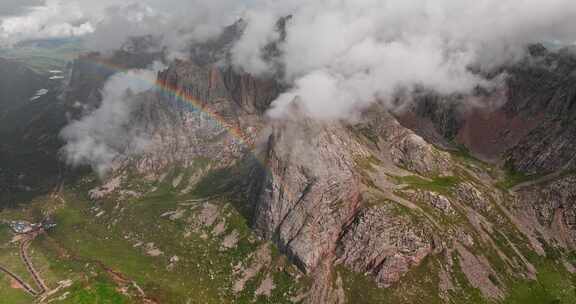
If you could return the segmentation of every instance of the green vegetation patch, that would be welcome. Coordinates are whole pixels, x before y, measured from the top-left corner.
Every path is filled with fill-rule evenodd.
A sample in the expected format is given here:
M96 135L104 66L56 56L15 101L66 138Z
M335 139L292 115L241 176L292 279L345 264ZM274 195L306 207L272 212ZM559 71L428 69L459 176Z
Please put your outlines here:
M114 283L110 282L105 276L98 276L92 282L88 283L83 282L74 284L69 291L70 291L70 295L64 300L56 303L82 304L123 304L132 303L129 298L118 291Z
M355 158L356 165L361 169L371 172L374 172L375 170L374 166L377 166L381 164L381 162L379 159L372 155L371 155L367 157L359 157Z
M182 182L187 181L196 168L175 168L160 182L145 182L129 174L122 183L143 196L130 198L114 195L99 201L89 201L86 196L88 189L95 186L89 179L67 190L64 195L65 206L56 210L55 216L58 226L49 236L38 240L38 250L45 251L49 261L40 258L41 263L49 263L51 272L56 273L59 280L71 278L75 284L66 290L71 292L68 303L129 303L130 298L112 292L119 287L112 282L84 279L87 274L91 279L105 267L138 284L148 296L161 303L255 303L288 303L290 298L300 289L292 266L276 250L271 264L262 269L262 273L246 282L246 288L238 294L232 293L232 287L238 276L234 268L238 265L249 265L253 253L264 244L253 235L247 219L237 208L246 203L241 195L235 195L238 183L242 181L245 172L242 167L214 171L203 178L191 193L182 193L181 186L175 187L171 184L176 176L183 176ZM217 207L218 213L213 224L200 226L197 218L209 204ZM263 296L256 297L255 292L267 275L273 278L275 287L269 297ZM233 248L223 249L223 239L233 234L237 234L237 243ZM213 231L218 223L225 222L225 229L216 235ZM151 256L148 243L162 252L157 256ZM164 215L177 211L182 215L174 219ZM172 257L178 257L178 262L172 263ZM139 293L130 291L132 298ZM156 189L152 192L146 193L146 189Z
M567 304L576 303L576 292L574 275L569 273L560 265L547 258L537 265L538 274L537 275L537 280L532 281L522 280L513 285L509 291L509 295L504 302L506 304Z
M472 286L468 280L461 267L459 255L456 253L452 255L452 277L457 288L449 292L451 299L455 300L454 303L481 304L489 303L482 295L480 290Z
M502 180L496 184L496 185L502 189L509 189L521 183L531 181L537 179L543 175L537 174L527 174L517 170L509 160L504 167L504 176Z
M408 176L396 176L395 179L398 184L405 184L407 189L417 189L435 192L443 194L449 193L453 187L457 185L462 181L457 177L451 176L437 177L430 179L425 179L419 176L413 175Z
M12 236L10 229L7 224L4 224L0 223L0 246L7 243L11 240Z
M354 272L342 266L337 266L337 272L343 278L344 289L348 303L368 304L375 303L416 304L438 304L443 303L440 297L438 272L439 265L436 259L432 258L426 258L420 265L414 268L403 277L401 281L388 288L379 288L379 287L372 276Z
M366 139L371 143L377 146L380 140L378 135L372 127L366 124L360 124L349 128L353 131L354 135L355 134Z
M33 303L33 297L28 294L22 290L11 287L11 279L2 273L0 276L0 303L13 304L28 304Z

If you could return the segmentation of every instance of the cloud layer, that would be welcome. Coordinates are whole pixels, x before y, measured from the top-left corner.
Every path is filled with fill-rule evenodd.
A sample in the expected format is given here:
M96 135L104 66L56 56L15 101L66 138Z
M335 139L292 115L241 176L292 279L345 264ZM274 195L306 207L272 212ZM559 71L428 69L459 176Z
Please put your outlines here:
M432 90L442 94L467 93L479 86L489 87L494 84L478 73L522 58L526 45L539 42L571 44L576 40L576 5L573 0L483 0L473 1L451 0L213 0L146 0L129 2L117 0L44 0L41 5L22 10L26 6L13 1L2 6L4 10L20 13L0 20L0 44L9 44L27 39L57 37L82 36L89 48L99 50L117 49L128 37L150 34L161 38L162 44L172 55L186 56L189 43L204 41L218 35L224 27L242 17L247 27L231 49L232 64L238 69L260 76L280 75L289 89L273 102L270 117L281 117L292 102L296 101L312 116L323 119L346 118L375 101L390 103L399 91L405 94L415 90ZM129 127L132 111L139 103L137 93L151 89L155 71L134 71L116 75L106 84L102 106L87 117L68 126L62 134L68 143L64 150L70 164L90 164L99 172L105 172L113 159L139 149L141 140L126 142L125 138L142 138L136 129ZM291 15L285 26L285 37L278 29L278 20ZM145 85L132 79L148 79ZM269 46L275 43L275 51L271 55Z
M44 5L33 8L23 15L3 19L0 25L0 41L7 43L32 38L83 35L90 49L102 50L118 48L128 37L149 34L161 37L163 45L173 54L185 54L189 43L208 39L218 34L222 28L241 17L246 21L245 32L232 49L232 60L236 67L257 75L271 75L280 67L285 81L291 89L274 102L271 116L279 116L290 102L298 99L313 116L329 118L341 117L376 100L389 101L397 90L409 91L417 87L436 91L443 94L465 93L478 86L488 85L487 81L473 71L487 69L521 58L527 44L543 41L569 43L576 41L576 4L571 0L488 0L472 1L450 0L303 0L281 1L257 0L145 0L131 3L117 0L90 1L86 0L45 0ZM293 16L286 24L286 39L277 45L280 55L271 59L265 52L267 45L280 39L276 21L285 16Z
M148 0L132 1L110 0L23 0L27 5L11 0L0 6L5 12L4 17L0 17L0 46L12 45L20 41L32 39L78 36L84 37L89 47L98 50L106 50L118 48L128 37L143 35L156 35L164 37L164 43L174 50L181 46L180 41L204 40L218 34L223 26L231 24L238 16L245 6L245 1L221 0L206 1L202 0Z
M420 0L322 0L313 1L296 0L257 6L245 14L249 24L245 34L234 49L235 64L250 72L260 74L281 65L286 72L285 80L294 87L275 101L271 116L278 116L289 103L296 99L301 101L314 116L329 118L341 117L376 100L389 100L398 89L426 88L445 94L468 92L479 85L488 85L487 81L470 70L487 69L521 58L526 45L537 42L558 41L569 43L576 40L576 4L570 0L510 0L506 1L490 0L474 1L444 0L440 1ZM287 26L287 40L279 46L282 55L273 62L264 59L263 46L277 38L273 21L285 15L293 15Z
M41 5L43 1L41 0L3 0L0 4L0 17L4 16L8 16L21 14L25 13L27 9L31 7Z
M82 7L75 3L64 4L59 1L47 0L43 6L34 6L27 9L27 13L21 15L5 17L0 20L0 45L8 45L16 43L22 40L52 38L75 36L81 36L94 31L93 25L85 19L85 15Z

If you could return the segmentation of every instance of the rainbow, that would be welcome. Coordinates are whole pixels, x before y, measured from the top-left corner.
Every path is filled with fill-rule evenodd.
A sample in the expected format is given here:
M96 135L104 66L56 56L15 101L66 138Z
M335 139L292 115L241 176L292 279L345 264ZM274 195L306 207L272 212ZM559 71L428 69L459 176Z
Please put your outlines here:
M153 85L159 93L167 94L179 102L187 106L192 108L193 111L198 111L208 115L214 121L242 144L248 147L252 147L253 145L252 141L241 128L230 123L220 114L209 107L209 105L204 104L197 98L183 91L178 88L167 83L163 82L156 78ZM82 60L88 60L88 62L115 72L116 73L124 73L132 70L110 62L98 59L87 57L82 58ZM150 80L143 78L140 80L149 82Z
M183 104L190 107L195 111L199 111L206 114L224 129L242 145L251 152L257 162L264 168L266 168L268 173L272 175L274 180L284 184L283 179L278 176L271 170L269 168L263 160L254 154L255 144L253 140L239 127L231 124L220 114L201 102L201 101L194 96L190 95L176 87L163 82L156 77L154 81L153 86L161 93L167 94ZM125 73L132 70L112 63L100 60L90 59L89 62L118 73ZM285 191L292 192L290 185L285 185ZM142 77L142 81L151 81ZM83 60L87 60L85 56Z

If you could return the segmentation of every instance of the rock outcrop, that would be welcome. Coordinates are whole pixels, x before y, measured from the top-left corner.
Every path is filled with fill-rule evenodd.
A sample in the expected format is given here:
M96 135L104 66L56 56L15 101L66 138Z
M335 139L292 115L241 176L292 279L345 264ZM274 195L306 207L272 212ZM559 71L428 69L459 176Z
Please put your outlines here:
M520 190L518 194L517 207L526 216L536 218L543 236L545 236L552 243L556 243L566 248L576 248L576 176L566 176L554 181L546 183L525 189Z
M354 142L345 128L337 124L324 124L303 118L294 120L290 119L275 123L267 144L265 163L268 173L256 206L255 227L265 237L275 240L282 249L295 259L301 268L306 271L314 270L322 260L334 254L336 243L344 226L355 214L360 204L361 180L355 169L355 157L364 157L368 154L358 143Z
M403 275L413 267L419 265L425 257L432 253L434 246L431 235L426 226L422 226L411 222L409 217L400 216L393 210L394 206L383 206L364 209L345 230L339 244L339 256L338 261L355 271L361 273L371 273L381 287L387 287L399 281Z

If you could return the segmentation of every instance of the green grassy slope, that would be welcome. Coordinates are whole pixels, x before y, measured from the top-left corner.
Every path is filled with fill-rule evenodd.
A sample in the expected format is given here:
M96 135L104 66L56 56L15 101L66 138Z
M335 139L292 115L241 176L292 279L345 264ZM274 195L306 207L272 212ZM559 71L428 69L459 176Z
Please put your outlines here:
M197 194L181 194L181 189L173 187L169 181L183 172L175 171L166 178L166 182L155 185L156 190L139 198L112 199L95 203L90 201L83 195L89 187L84 185L69 189L62 196L64 203L56 199L39 199L24 210L6 210L0 213L0 219L27 218L35 208L55 210L54 216L58 224L57 229L33 242L38 263L51 287L57 286L59 281L70 279L74 285L57 293L54 298L68 294L56 303L140 303L141 299L137 288L130 284L122 283L114 274L120 275L124 280L131 281L144 290L147 297L161 303L290 303L289 299L298 292L297 272L273 246L258 240L249 228L247 223L224 195L209 203L216 206L219 212L217 220L210 225L190 229L196 216L202 212L204 203L195 201L199 198ZM242 292L233 293L233 286L242 275L241 269L249 268L255 261L254 253L263 246L270 247L270 262L262 266L256 275L248 279ZM269 296L258 296L255 292L267 276L273 277L274 287ZM223 250L223 239L233 233L238 234L236 247ZM160 215L174 210L183 210L182 218L169 219ZM146 248L149 243L163 252L157 256L151 256ZM217 235L213 232L217 223L222 220L226 222L224 231ZM171 259L178 256L178 262L171 265ZM23 292L10 290L16 296ZM7 264L17 264L17 259ZM126 287L126 292L117 291Z

